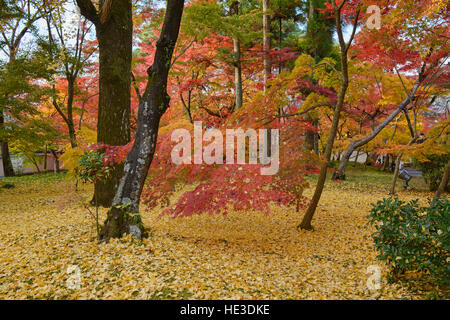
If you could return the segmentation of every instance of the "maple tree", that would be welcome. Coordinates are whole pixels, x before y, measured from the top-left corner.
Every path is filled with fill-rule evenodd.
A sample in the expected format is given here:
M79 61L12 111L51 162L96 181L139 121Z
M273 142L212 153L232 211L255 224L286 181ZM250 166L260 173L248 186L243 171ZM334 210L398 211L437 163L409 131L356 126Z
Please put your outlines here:
M445 34L449 32L444 19L448 16L446 7L439 7L434 10L430 10L430 2L424 1L419 5L413 5L407 0L396 6L385 6L386 15L389 19L389 23L384 23L380 30L370 30L366 28L358 34L355 54L364 59L376 64L381 65L390 72L397 74L404 88L406 96L386 118L382 121L366 136L356 140L351 141L343 156L334 178L345 178L345 169L347 162L354 150L368 143L374 138L401 112L406 112L416 104L425 101L430 87L440 84L448 78L448 73L446 62L449 50ZM413 73L415 76L407 75L408 80L402 78L402 74Z
M448 5L444 0L258 0L168 0L164 6L159 2L120 0L0 0L0 139L5 176L14 174L9 153L39 175L0 178L0 229L0 262L5 278L0 295L6 298L144 298L156 299L279 298L422 298L427 290L436 297L447 296L447 289L428 285L428 275L446 281L448 246L448 182L450 173ZM375 265L383 277L408 278L408 286L386 283L379 292L353 283L364 283ZM402 169L410 163L424 177L413 181L410 188L399 189ZM48 150L53 155L57 172L60 162L67 173L46 175ZM70 283L78 266L84 277L82 290L69 288L61 282ZM385 198L388 192L397 198Z
M204 212L224 212L229 205L242 210L254 208L269 212L271 201L285 206L308 207L300 227L311 230L311 221L320 198L333 152L341 160L333 178L342 178L348 160L356 149L385 155L399 166L401 154L411 154L428 105L446 92L442 85L447 77L445 61L447 46L442 38L444 6L438 5L431 10L428 2L413 8L408 3L398 6L392 3L383 6L384 13L392 19L379 30L361 26L368 17L366 9L369 4L363 1L309 1L303 4L293 2L195 1L187 5L172 58L167 61L167 84L162 85L169 97L157 123L160 133L139 175L139 188L127 190L135 195L130 210L139 220L138 205L141 196L150 209L160 204L169 205L169 199L179 185L196 184L196 188L184 194L165 213L177 216L187 216ZM148 77L148 66L154 63L166 11L148 6L136 7L127 23L135 24L135 37L127 35L125 42L136 46L133 58L114 61L130 73L128 92L123 96L130 108L122 124L128 123L130 135L124 143L109 143L99 136L106 124L102 124L101 105L108 93L102 83L106 60L100 58L100 65L89 63L89 59L97 50L106 52L113 47L96 47L96 41L86 40L91 27L83 18L75 31L73 52L67 46L61 23L62 1L56 9L48 10L45 17L48 26L49 56L58 58L60 77L50 86L53 91L51 102L57 113L48 112L48 103L41 108L56 122L52 126L68 136L74 151L66 150L65 162L71 169L76 158L87 150L99 150L104 154L105 164L116 168L112 175L118 183L121 169L139 146L139 115L154 86ZM171 162L170 151L174 146L170 133L177 128L185 128L192 133L194 121L202 121L205 132L212 127L221 130L242 128L279 129L281 133L280 173L273 177L256 177L255 173L263 166L176 165ZM82 0L77 2L83 16L100 30L117 8L108 1L97 3ZM317 171L320 166L319 179L311 202L306 201L302 191L307 185L303 176ZM429 47L416 45L422 38L415 39L425 27L424 21L419 28L409 29L414 19L427 21L430 34L440 34L428 39ZM130 225L112 226L109 217L102 232L102 240L129 232ZM80 132L84 121L88 130L97 129L97 144L84 140L77 146L76 131ZM112 200L110 180L107 187L96 184L96 194L101 188ZM298 30L293 24L305 21L304 36L297 36ZM344 25L350 25L350 41L344 41ZM332 43L332 33L337 31L338 47ZM110 217L123 214L112 206ZM149 170L147 184L143 184L147 163ZM403 39L402 45L392 42L397 36ZM122 195L115 205L131 198ZM409 20L400 19L409 12ZM108 119L109 130L114 127ZM397 173L392 180L395 187Z

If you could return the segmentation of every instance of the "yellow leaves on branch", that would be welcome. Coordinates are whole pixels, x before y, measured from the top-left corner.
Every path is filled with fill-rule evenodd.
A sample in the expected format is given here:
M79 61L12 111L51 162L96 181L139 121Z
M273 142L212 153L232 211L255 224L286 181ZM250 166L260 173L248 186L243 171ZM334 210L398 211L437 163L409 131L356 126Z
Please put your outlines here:
M77 131L77 140L78 146L73 149L69 143L64 148L63 155L59 158L64 168L68 170L68 172L72 175L74 174L74 170L78 165L78 161L84 153L84 149L90 144L96 143L97 137L96 131L85 126L79 131Z

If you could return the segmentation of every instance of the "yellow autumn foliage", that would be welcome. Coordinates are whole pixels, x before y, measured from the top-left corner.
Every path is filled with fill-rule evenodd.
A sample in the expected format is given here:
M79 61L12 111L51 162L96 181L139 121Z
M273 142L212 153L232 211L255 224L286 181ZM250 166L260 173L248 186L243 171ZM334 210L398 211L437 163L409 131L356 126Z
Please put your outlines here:
M268 216L263 213L250 211L240 212L231 211L226 215L211 216L207 214L178 219L160 215L162 208L146 211L143 204L142 215L144 225L152 228L152 238L136 241L127 237L100 244L96 241L95 221L85 207L92 196L92 185L78 185L78 191L71 190L60 174L10 178L16 188L0 189L0 299L419 299L424 297L423 289L413 290L403 283L386 283L387 266L378 260L371 235L374 231L366 217L373 203L386 196L388 186L360 178L359 182L335 183L328 181L314 221L315 231L299 231L295 229L302 217L294 208L285 208L274 205L272 213ZM382 275L381 290L370 290L367 285L372 266L379 267ZM421 197L423 203L431 194L425 191L399 191L398 195L403 201ZM391 181L388 174L365 170L363 176ZM100 221L105 220L107 209L100 208ZM310 197L315 189L310 187L305 190L305 196ZM174 199L181 195L184 189L173 195Z
M85 126L81 130L77 132L77 140L78 146L73 149L69 143L64 148L63 155L59 158L64 168L67 169L69 174L73 176L75 173L75 169L78 165L78 161L84 153L84 149L91 144L96 143L97 135L96 131L89 128Z

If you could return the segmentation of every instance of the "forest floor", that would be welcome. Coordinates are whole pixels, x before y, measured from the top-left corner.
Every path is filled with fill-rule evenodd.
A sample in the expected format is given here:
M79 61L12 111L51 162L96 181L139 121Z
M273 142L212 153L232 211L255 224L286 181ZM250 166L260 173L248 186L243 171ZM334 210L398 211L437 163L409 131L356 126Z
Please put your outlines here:
M411 299L427 297L426 293L411 288L406 283L388 284L386 280L386 266L377 259L371 236L373 229L366 218L373 203L386 197L392 175L372 169L350 168L345 183L328 182L313 222L314 232L296 230L302 217L292 208L275 207L269 217L259 212L230 212L226 215L214 216L202 215L177 219L168 217L158 218L159 210L143 213L144 224L151 229L151 236L143 241L134 241L129 237L97 245L95 223L85 206L91 196L92 186L81 185L78 192L73 192L73 184L62 174L49 174L0 179L0 299L253 299ZM417 191L402 191L399 183L398 196L404 200L419 198L424 201L433 195L420 186ZM373 273L369 266L379 266L382 276L381 290L369 290L367 282ZM313 187L306 190L306 196L312 196ZM102 209L100 221L104 219L106 211Z

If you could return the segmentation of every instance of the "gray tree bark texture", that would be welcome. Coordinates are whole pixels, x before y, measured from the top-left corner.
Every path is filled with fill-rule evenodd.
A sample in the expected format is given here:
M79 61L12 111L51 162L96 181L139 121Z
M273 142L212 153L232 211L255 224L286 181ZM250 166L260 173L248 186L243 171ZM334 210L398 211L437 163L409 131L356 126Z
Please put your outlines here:
M234 66L234 72L235 94L235 108L238 109L242 107L243 100L242 81L241 55L240 48L240 40L236 38L233 38L233 44ZM230 11L230 15L239 15L239 1L235 1L231 4Z
M100 241L106 241L111 238L121 237L125 233L132 234L135 238L139 239L146 235L139 213L139 204L142 191L155 150L159 124L161 118L169 106L169 96L167 92L167 80L174 49L178 36L184 4L184 0L168 0L164 21L160 37L156 44L156 50L153 65L147 69L148 80L145 92L139 105L136 137L132 148L126 159L123 174L113 200L112 207L109 211L105 222L100 233Z
M372 140L400 113L407 107L410 102L410 96L412 100L419 86L418 82L412 89L409 93L409 96L405 98L391 114L373 130L370 134L365 137L361 139L352 141L344 152L342 153L340 162L336 172L333 175L333 179L340 180L345 180L345 169L352 154L356 149L368 143Z
M270 15L268 14L269 4L269 0L262 0L263 10L263 43L264 57L263 61L264 69L264 92L265 92L268 79L269 79L271 72L271 65L270 58L268 54L268 53L270 49Z

